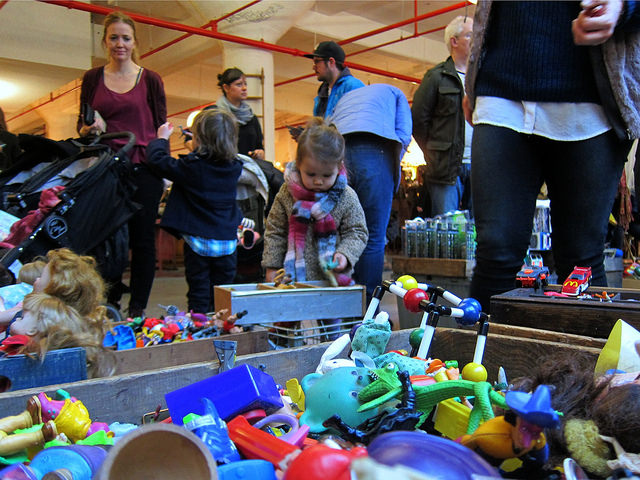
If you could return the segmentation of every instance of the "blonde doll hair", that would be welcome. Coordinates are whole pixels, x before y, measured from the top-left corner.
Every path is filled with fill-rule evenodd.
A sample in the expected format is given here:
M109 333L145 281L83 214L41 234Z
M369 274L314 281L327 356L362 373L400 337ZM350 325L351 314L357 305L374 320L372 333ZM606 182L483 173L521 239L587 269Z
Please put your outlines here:
M105 284L96 267L96 262L93 257L79 255L65 248L48 251L47 255L50 281L44 288L43 292L57 297L73 308L82 316L86 317L88 321L92 322L104 332L106 317L106 309L102 305L105 300Z
M34 261L24 264L20 270L18 276L18 281L32 285L41 275L46 265L46 261L42 260L34 260Z
M44 293L32 293L25 296L23 303L23 313L30 312L35 318L37 331L32 342L25 347L24 353L35 353L44 361L47 351L75 347L85 347L89 376L102 376L112 374L115 369L112 353L102 347L103 335L102 329L91 322L86 321L74 308L68 305L61 299L55 296Z

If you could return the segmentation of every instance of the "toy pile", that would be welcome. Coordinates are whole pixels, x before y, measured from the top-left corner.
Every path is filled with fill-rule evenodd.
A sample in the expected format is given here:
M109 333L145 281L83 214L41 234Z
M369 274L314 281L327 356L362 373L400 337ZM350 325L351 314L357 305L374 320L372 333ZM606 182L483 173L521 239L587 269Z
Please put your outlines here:
M631 383L598 386L577 358L566 360L548 359L556 368L549 374L536 373L528 384L510 385L503 370L492 385L482 364L489 323L476 299L461 299L449 291L402 276L377 288L361 324L329 345L314 372L279 386L269 374L248 364L225 369L216 375L165 394L168 418L160 419L160 408L153 416L153 425L126 426L122 436L114 425L92 424L77 398L51 400L43 393L29 401L24 413L0 420L0 455L24 455L0 474L0 479L33 479L60 468L71 470L70 476L49 478L97 479L116 478L117 464L131 460L131 451L136 451L136 464L154 478L178 478L157 465L158 457L146 464L140 448L120 446L135 438L155 435L164 428L162 447L171 451L190 441L201 457L204 472L193 473L194 459L181 478L324 480L525 478L529 479L630 478L640 474L639 398L640 385L632 382L640 369L640 333L618 325L613 345L606 346L595 370L600 376L612 363L606 359L624 337L634 344L631 360L614 365L634 372ZM429 353L439 317L454 317L461 326L478 326L473 361L460 369L456 360L430 358ZM375 314L385 293L401 296L408 311L423 312L422 324L409 335L407 346L412 351L386 350L392 330L386 312ZM106 443L115 442L114 448L83 462L56 462L60 448L73 448L87 440L94 425ZM611 410L607 399L620 407L631 431L625 431L620 421L610 428L589 408L577 413L578 385L606 399L596 399L604 410ZM60 433L73 442L72 446L37 449ZM77 410L81 428L68 430L64 408ZM30 427L39 422L46 422L31 433L22 433L15 428ZM171 458L172 468L187 468L181 464L183 454ZM559 465L553 455L560 451L564 460ZM567 407L565 411L556 410L555 402ZM182 433L177 440L171 436L176 430ZM557 437L564 438L560 449Z
M104 347L113 347L120 350L150 346L154 345L220 336L226 334L243 332L243 328L235 325L236 321L246 315L246 310L233 315L228 315L228 309L221 310L211 315L202 314L193 312L187 313L179 311L177 307L172 305L165 308L168 315L158 318L146 317L148 318L137 317L124 324L115 325L107 333L103 343Z

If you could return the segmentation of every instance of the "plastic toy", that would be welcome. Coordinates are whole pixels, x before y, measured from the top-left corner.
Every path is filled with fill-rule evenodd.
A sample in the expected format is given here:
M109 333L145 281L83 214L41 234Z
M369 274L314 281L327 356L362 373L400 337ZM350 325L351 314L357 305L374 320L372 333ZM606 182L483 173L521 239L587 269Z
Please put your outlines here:
M573 271L564 282L561 291L561 293L572 296L577 296L587 290L592 277L591 267L574 267Z
M317 444L305 449L291 461L283 476L284 480L351 480L350 464L355 459L367 455L367 450L361 447L355 447L350 450L344 450L333 448L323 444Z
M559 425L559 415L551 406L551 397L549 389L546 385L539 385L533 394L514 391L507 392L506 402L511 411L503 416L497 417L482 424L472 434L463 436L460 440L461 444L474 450L490 462L496 465L509 458L521 457L532 452L536 453L535 459L541 463L545 463L548 453L542 428L554 428Z
M270 413L284 407L276 384L271 376L250 365L241 365L211 377L170 392L164 396L172 418L175 424L181 425L184 417L190 413L201 415L205 414L204 407L199 398L205 397L210 399L214 404L221 418L226 420L245 411L261 408Z
M469 417L468 433L473 432L481 422L495 417L491 404L493 403L503 408L507 408L504 397L499 393L493 390L489 382L476 382L465 380L448 380L425 386L413 386L416 396L416 409L424 413L418 425L422 424L433 408L440 402L450 398L462 396L475 396L475 402ZM358 397L364 403L359 410L366 411L373 407L377 407L402 393L402 385L398 377L396 365L389 364L386 368L375 370L372 374L374 379L369 386L360 391Z
M368 449L369 456L376 461L386 465L402 465L426 474L428 479L437 480L471 480L477 478L501 478L496 469L479 456L454 441L417 431L397 431L379 435L369 444Z
M245 480L249 479L262 480L277 480L274 467L271 463L264 460L245 460L224 465L218 466L217 470L218 480Z
M1 420L3 424L0 428L0 456L8 456L19 452L27 448L35 446L42 447L45 443L54 439L57 435L57 431L54 422L50 421L42 425L42 427L28 432L14 433L17 430L25 429L33 426L31 418L24 417L20 416L8 417ZM21 425L19 421L26 421L25 426L18 426L14 428L17 425Z
M391 412L386 411L367 420L355 428L351 427L342 421L338 415L334 415L322 423L325 427L329 427L340 432L341 436L352 442L367 444L377 435L395 430L413 430L419 423L422 413L415 410L415 395L407 372L399 372L397 373L402 385L402 400L397 409Z
M286 457L295 452L299 451L298 447L291 444L259 429L250 425L246 418L242 416L237 416L228 422L227 426L229 431L229 436L238 449L246 459L259 459L268 461L278 468Z
M3 479L38 480L49 474L46 478L54 478L58 479L69 478L76 480L91 480L97 472L107 456L107 451L101 447L86 445L71 445L67 446L53 446L40 451L27 466L18 463L1 472Z
M371 382L370 369L359 367L340 367L329 371L324 374L313 373L305 376L300 383L305 394L306 409L300 418L300 425L309 425L311 433L320 433L328 430L322 423L334 414L339 415L343 422L351 426L356 426L378 413L377 408L364 412L357 412L361 404L359 400L359 392L368 386Z
M226 424L220 417L213 403L207 398L202 398L205 408L206 415L201 416L197 416L193 414L187 415L183 420L184 427L188 430L192 431L196 436L202 440L218 463L229 463L241 460L236 446L230 440Z

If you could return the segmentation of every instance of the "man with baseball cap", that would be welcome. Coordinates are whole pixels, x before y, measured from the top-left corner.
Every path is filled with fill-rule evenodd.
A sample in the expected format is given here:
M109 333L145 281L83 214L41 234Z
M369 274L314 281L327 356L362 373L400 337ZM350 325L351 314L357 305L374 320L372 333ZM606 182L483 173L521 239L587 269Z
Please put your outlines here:
M303 56L313 59L313 68L318 80L322 82L318 90L318 94L315 99L313 112L314 116L326 117L332 114L335 107L339 99L347 92L364 86L364 83L352 76L348 68L344 66L345 56L344 50L335 41L324 41L319 43L313 53Z

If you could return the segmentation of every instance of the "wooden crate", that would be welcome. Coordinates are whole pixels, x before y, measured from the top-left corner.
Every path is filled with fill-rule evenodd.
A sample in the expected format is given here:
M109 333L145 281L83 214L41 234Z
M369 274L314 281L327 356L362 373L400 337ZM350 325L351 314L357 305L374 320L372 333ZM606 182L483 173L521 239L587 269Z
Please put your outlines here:
M140 423L143 414L165 406L164 394L217 374L218 361L209 361L96 379L0 394L0 411L7 415L21 412L25 407L27 399L43 390L50 394L61 387L82 401L88 409L94 421ZM492 325L489 331L483 362L489 374L489 381L496 381L498 368L503 365L510 380L529 373L532 362L556 353L583 352L596 358L604 344L604 340L510 326ZM248 355L237 357L235 365L248 364L262 369L272 376L276 382L282 385L289 379L302 377L314 371L329 343ZM459 329L437 328L431 350L431 356L443 360L456 359L462 366L472 360L476 337L475 329ZM387 349L409 349L409 336L411 330L393 331Z
M399 256L391 256L392 269L395 273L412 275L422 275L442 277L470 278L473 270L473 263L463 259L428 258Z
M618 319L622 319L634 327L640 330L640 291L629 289L606 288L607 293L616 297L614 302L601 302L594 300L583 300L572 298L545 296L530 289L522 288L491 297L491 322L528 327L594 337L607 338L613 326ZM590 287L587 292L593 294L602 292L604 287ZM548 289L559 291L561 287L557 285L550 285Z
M167 368L185 364L211 362L218 359L213 342L217 340L232 341L237 342L236 352L237 356L267 351L271 348L268 339L268 332L265 329L183 342L178 342L112 352L115 358L117 375ZM83 348L70 348L48 352L43 363L22 355L0 358L0 386L4 388L7 381L4 377L10 382L9 391L13 391L87 379L86 356Z
M315 281L295 284L297 288L289 289L281 289L275 288L273 283L223 285L214 287L214 299L217 310L228 309L230 315L245 311L248 313L237 321L235 325L245 325L289 321L314 320L319 319L363 317L365 311L366 303L366 294L365 287L360 285L341 287L331 287L327 282Z

